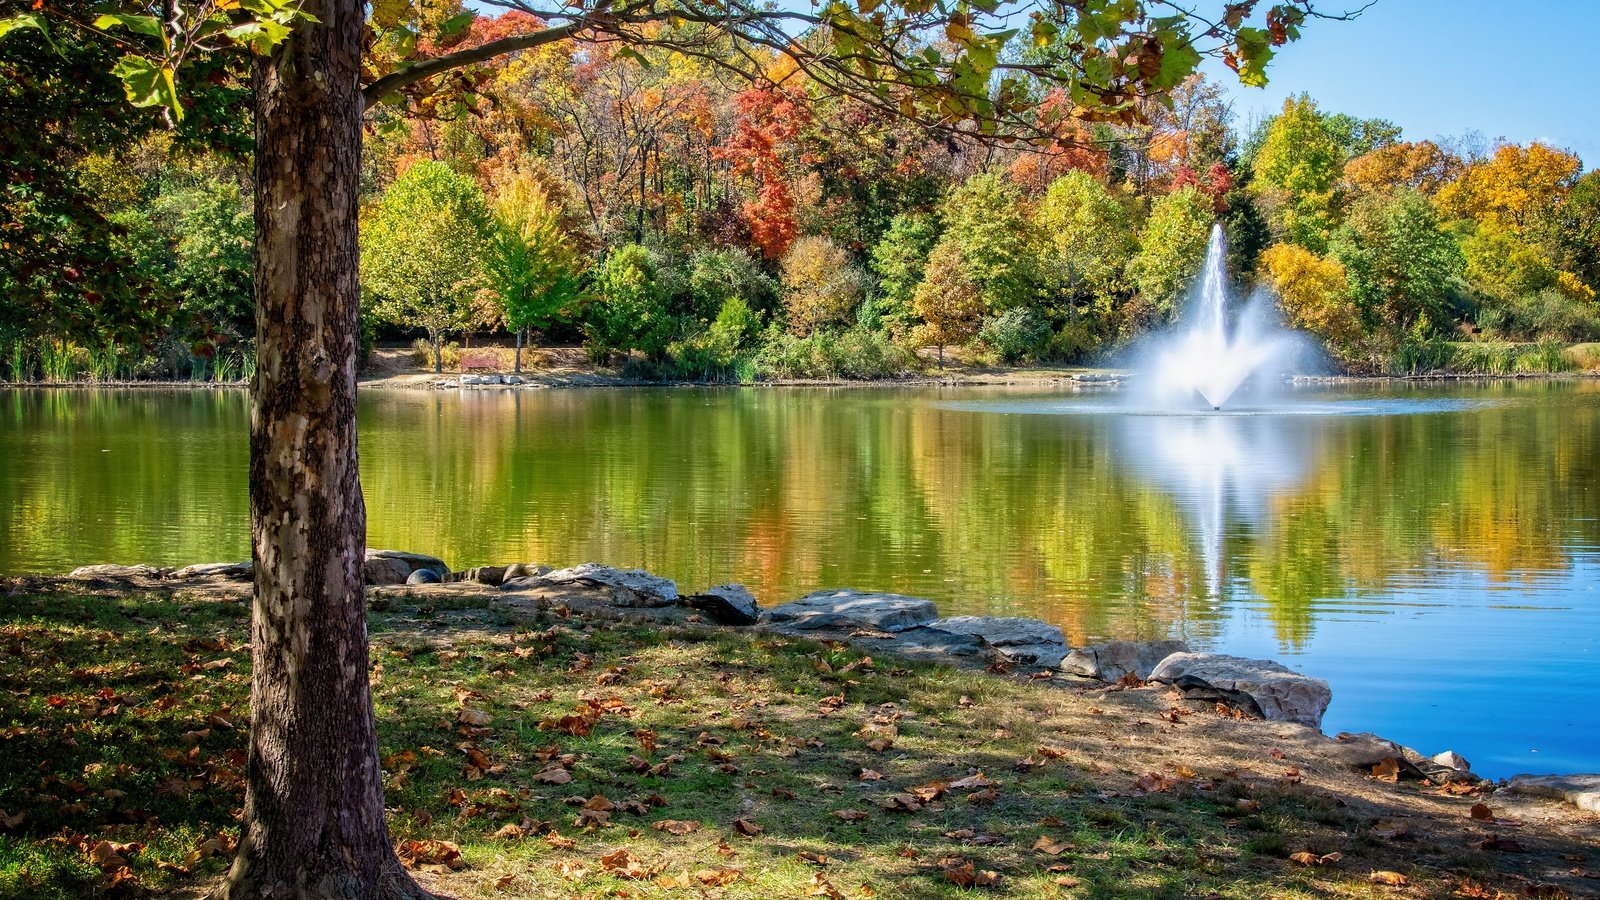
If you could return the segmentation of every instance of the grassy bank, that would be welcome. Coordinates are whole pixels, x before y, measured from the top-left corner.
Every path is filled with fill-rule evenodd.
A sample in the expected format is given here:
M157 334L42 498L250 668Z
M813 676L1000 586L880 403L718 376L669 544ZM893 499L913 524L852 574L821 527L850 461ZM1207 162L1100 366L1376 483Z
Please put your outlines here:
M1498 896L1564 877L1568 896L1577 894L1594 827L1555 823L1546 807L1513 810L1491 797L1497 815L1523 817L1526 829L1474 821L1469 808L1484 798L1417 784L1384 784L1320 756L1307 729L1231 719L1157 687L1088 687L862 656L858 651L748 631L592 617L554 599L521 616L490 606L489 595L444 592L385 601L373 615L373 677L393 837L428 885L454 896L950 897L975 892L1012 897L1232 897ZM247 608L239 592L74 590L60 583L12 584L0 612L0 897L60 898L107 891L194 894L216 885L237 832L248 694Z

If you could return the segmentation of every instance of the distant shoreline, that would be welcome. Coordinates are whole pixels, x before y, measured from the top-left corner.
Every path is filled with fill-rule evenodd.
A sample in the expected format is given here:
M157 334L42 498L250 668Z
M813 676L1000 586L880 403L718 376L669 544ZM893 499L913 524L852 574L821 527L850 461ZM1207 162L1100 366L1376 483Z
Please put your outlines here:
M1129 377L1119 370L1101 369L1020 368L952 373L941 376L916 374L899 377L856 379L792 379L745 382L698 380L650 380L598 372L553 374L537 371L521 373L522 384L460 385L458 373L400 373L358 377L358 388L386 390L516 390L562 388L657 388L690 387L766 388L783 387L860 387L1070 385L1084 389L1116 388L1128 383ZM1461 372L1439 372L1409 375L1339 375L1297 376L1291 383L1301 385L1322 385L1430 382L1491 382L1541 380L1590 380L1600 378L1600 371L1575 372L1489 374ZM59 382L0 382L0 389L237 390L249 388L249 381L210 382L165 380L104 381L77 381Z

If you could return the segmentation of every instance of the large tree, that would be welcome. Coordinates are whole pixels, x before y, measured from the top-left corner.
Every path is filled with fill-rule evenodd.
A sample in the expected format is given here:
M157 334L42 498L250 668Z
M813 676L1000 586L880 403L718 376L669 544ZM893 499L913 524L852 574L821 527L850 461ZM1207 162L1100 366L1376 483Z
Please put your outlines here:
M185 62L199 49L234 40L261 53L255 65L257 374L252 387L250 489L255 577L250 761L240 849L224 893L230 897L411 897L425 894L403 872L387 837L369 685L362 574L365 518L357 467L355 395L359 310L358 198L363 111L382 100L438 92L439 80L501 55L570 39L643 47L669 45L760 80L775 57L787 57L790 73L925 127L985 139L1013 133L1051 141L1089 121L1138 121L1140 102L1165 95L1196 69L1204 54L1220 55L1248 83L1263 84L1265 64L1314 12L1314 0L1220 2L1208 17L1175 0L1069 0L1038 8L1015 0L852 0L798 7L733 0L585 0L546 7L527 0L502 1L537 18L527 32L427 56L415 48L452 42L417 40L424 19L410 0L374 2L370 23L361 0L169 0L130 3L81 27L126 30L128 52L114 66L132 102L182 118L177 86ZM1034 43L1060 48L1042 62L1011 61L1001 51L1021 28ZM369 26L403 49L362 75ZM0 32L66 26L30 9L0 20ZM1055 116L1033 113L1040 83L1061 91ZM460 32L454 17L426 28Z
M482 193L471 179L456 173L443 163L424 160L413 165L390 188L362 227L360 250L365 260L361 280L374 297L373 309L380 318L403 327L424 329L432 349L435 373L442 372L442 342L445 334L465 329L479 317L475 303L484 284L482 261L491 230L491 217Z

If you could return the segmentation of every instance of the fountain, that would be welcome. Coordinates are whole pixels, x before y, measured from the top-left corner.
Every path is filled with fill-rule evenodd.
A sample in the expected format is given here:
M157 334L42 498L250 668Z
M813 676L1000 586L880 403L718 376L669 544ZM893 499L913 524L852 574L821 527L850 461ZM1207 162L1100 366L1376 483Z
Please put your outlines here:
M1165 408L1192 408L1198 399L1213 411L1219 411L1255 375L1263 376L1253 386L1266 390L1285 372L1315 352L1313 344L1304 336L1282 326L1271 296L1258 291L1230 323L1225 257L1226 245L1220 225L1213 225L1202 272L1192 298L1178 318L1174 328L1154 336L1144 347L1135 366L1143 377L1138 380L1147 396Z

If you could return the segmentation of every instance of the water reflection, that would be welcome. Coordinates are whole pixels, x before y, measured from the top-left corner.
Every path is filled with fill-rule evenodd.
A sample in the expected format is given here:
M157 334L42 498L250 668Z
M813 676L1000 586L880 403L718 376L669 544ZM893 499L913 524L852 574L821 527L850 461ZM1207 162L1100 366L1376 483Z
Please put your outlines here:
M1031 615L1059 624L1076 645L1105 638L1177 636L1226 652L1284 658L1335 682L1329 728L1387 729L1436 750L1480 719L1479 754L1513 768L1537 745L1537 768L1600 766L1585 680L1600 647L1600 383L1581 381L1313 392L1270 414L1130 415L1105 398L1012 389L675 390L440 393L366 391L360 398L360 435L371 544L434 551L458 566L524 560L569 564L589 559L650 568L693 588L740 579L770 604L825 585L869 587L931 597L952 612ZM182 563L248 555L246 405L242 392L0 391L0 572L59 571L88 562Z
M1270 501L1302 483L1317 451L1306 418L1275 415L1269 410L1257 415L1149 415L1136 413L1117 417L1120 452L1116 459L1131 475L1172 495L1185 515L1203 567L1207 599L1221 600L1230 577L1223 547L1224 537L1235 527L1246 527L1256 535L1270 526Z

